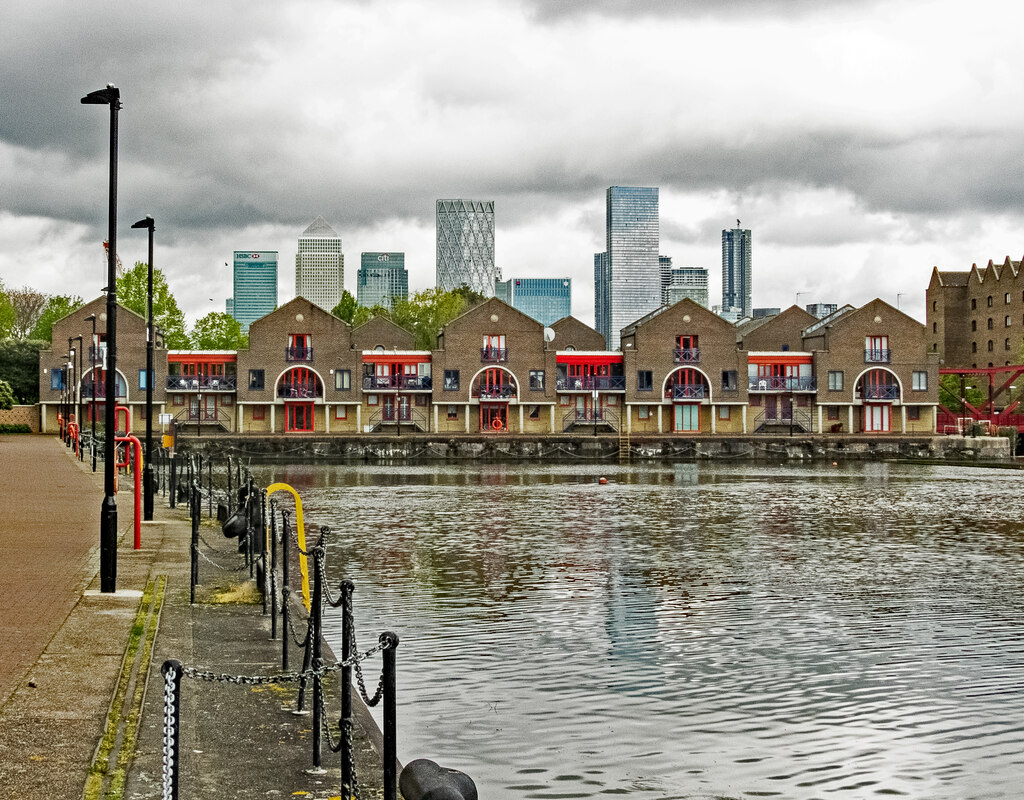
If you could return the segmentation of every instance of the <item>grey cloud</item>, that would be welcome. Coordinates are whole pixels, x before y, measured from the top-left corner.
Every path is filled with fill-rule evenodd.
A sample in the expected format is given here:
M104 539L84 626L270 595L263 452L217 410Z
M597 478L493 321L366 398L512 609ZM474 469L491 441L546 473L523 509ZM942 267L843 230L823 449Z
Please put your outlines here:
M526 0L526 6L538 19L558 21L574 17L593 15L617 18L652 17L708 17L725 18L741 15L745 17L782 16L792 16L830 11L841 5L869 5L873 0L833 0L827 4L816 0Z

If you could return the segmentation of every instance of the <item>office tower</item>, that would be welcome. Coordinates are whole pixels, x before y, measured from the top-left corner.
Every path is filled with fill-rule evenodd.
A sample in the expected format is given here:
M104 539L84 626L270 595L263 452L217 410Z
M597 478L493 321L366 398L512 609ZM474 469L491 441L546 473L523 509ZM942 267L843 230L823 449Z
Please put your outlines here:
M722 231L722 309L739 309L741 318L752 316L752 290L751 230L741 229L737 219L737 228Z
M594 328L605 337L606 346L611 337L611 323L609 313L609 295L610 277L608 273L608 261L606 252L594 254L595 318Z
M233 283L232 314L246 333L251 323L277 308L278 251L233 251Z
M520 311L547 326L571 314L571 278L565 278L513 278L495 283L495 297L501 299Z
M366 307L377 305L391 309L395 298L406 300L408 293L408 273L404 265L404 253L363 252L361 256L361 263L357 279L357 303Z
M606 197L607 283L607 310L610 332L605 336L610 350L619 349L620 330L661 305L661 279L659 249L659 190L655 187L613 187L608 188Z
M295 262L295 293L327 311L332 310L341 299L343 288L343 259L341 238L322 217L318 216L303 232L298 239L298 246Z
M494 232L494 201L479 201L460 199L436 200L436 286L448 292L464 285L488 298L493 295L495 282L501 278L500 271L495 265Z
M775 307L767 307L765 308L754 308L751 315L752 319L761 319L779 315L781 312L781 308Z
M670 282L664 293L663 304L673 305L687 298L708 309L709 303L708 272L706 268L695 266L672 268L670 272Z
M807 312L819 319L822 319L834 313L838 310L838 305L834 303L816 303L812 304L807 304L805 308Z
M234 303L233 298L227 298L225 301L225 313L229 316L234 316Z
M662 305L666 304L667 290L672 281L672 260L670 256L659 255L659 268L661 300Z

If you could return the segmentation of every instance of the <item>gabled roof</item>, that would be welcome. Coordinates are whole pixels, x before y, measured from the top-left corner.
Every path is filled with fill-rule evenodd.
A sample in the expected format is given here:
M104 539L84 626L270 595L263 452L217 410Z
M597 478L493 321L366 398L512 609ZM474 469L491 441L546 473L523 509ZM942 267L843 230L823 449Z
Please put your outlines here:
M829 327L836 321L848 314L856 310L854 306L846 304L831 314L819 320L804 330L802 335L805 337L825 327Z
M934 274L937 278L939 286L944 287L967 287L971 274L969 271L941 271L936 267L934 270Z
M318 216L303 232L299 238L341 238L325 220L322 216Z

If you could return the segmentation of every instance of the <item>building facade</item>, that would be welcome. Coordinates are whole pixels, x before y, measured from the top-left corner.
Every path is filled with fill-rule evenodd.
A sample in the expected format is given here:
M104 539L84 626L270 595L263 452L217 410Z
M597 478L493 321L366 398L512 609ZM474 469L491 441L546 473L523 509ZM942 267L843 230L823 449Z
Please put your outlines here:
M610 274L608 268L608 252L594 253L594 283L595 305L595 328L604 338L606 348L611 340L611 325L609 296L610 292Z
M834 313L838 310L838 305L834 303L814 303L805 305L805 310L817 319L822 319Z
M739 309L739 318L752 316L752 251L751 229L737 228L722 231L722 310Z
M233 316L240 324L244 333L252 322L276 308L278 297L278 251L256 251L233 251L233 293L232 302Z
M606 192L606 246L607 262L606 277L607 285L603 292L607 300L606 314L609 320L608 349L618 350L620 329L661 306L661 290L659 192L657 187L629 187L611 186Z
M709 297L708 272L706 268L694 266L672 267L668 285L664 290L662 301L664 305L673 305L688 298L705 308L709 308Z
M404 264L405 253L363 252L361 256L361 263L357 278L357 303L368 308L378 305L388 309L392 308L394 299L406 299L408 295L408 273Z
M295 295L306 298L325 310L331 310L340 302L344 286L344 261L341 238L322 217L318 216L299 236L295 264Z
M464 285L486 297L493 296L495 282L501 279L500 271L495 264L494 202L460 199L436 200L436 286L446 291L451 291Z
M496 282L494 296L545 325L550 325L554 322L571 314L571 278L511 278L505 281Z

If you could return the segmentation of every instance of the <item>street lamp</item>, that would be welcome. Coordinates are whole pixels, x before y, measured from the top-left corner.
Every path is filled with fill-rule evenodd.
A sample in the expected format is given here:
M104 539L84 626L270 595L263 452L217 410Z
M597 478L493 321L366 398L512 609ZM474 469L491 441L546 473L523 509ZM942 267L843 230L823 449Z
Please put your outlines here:
M134 229L148 229L148 275L147 293L148 300L147 331L146 402L146 422L145 455L143 471L144 506L144 520L149 521L153 520L153 506L154 498L152 464L152 409L154 368L153 364L154 342L153 301L153 270L155 222L152 216L148 215L130 226Z
M101 507L100 562L101 592L112 593L116 591L117 510L115 489L116 381L116 237L118 118L121 105L119 88L109 83L106 88L92 92L80 99L82 104L108 105L110 109L109 150L108 228L106 322L107 360L105 379L106 396L105 403L104 481L104 497Z
M96 352L98 349L96 338L96 314L91 314L83 321L90 321L92 325L92 334L90 350L90 363L91 369L90 373L91 397L90 409L91 425L91 439L92 471L96 471L95 426L96 372L95 368L96 360Z
M70 427L71 417L74 407L74 396L73 392L74 372L74 364L75 352L72 344L76 337L68 337L67 373L68 375L67 388L67 409L65 429L65 445L70 447L71 443Z
M82 335L69 338L69 341L77 341L79 345L77 349L78 359L78 368L73 385L72 402L76 404L76 413L75 420L77 429L76 436L76 444L78 448L80 460L83 458L81 444L82 427L81 420L81 404L80 383L82 379L82 349L84 346L84 339ZM74 357L75 351L69 347L69 353L72 358L72 366L74 363Z

